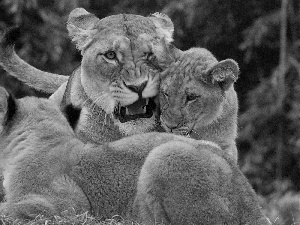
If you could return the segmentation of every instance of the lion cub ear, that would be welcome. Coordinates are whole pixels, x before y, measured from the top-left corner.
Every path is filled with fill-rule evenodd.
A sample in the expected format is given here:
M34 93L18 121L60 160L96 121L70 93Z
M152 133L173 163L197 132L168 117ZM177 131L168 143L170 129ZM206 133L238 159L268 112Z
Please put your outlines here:
M89 42L89 39L93 30L94 30L96 26L98 21L100 21L101 20L94 15L88 12L84 9L82 8L75 8L69 15L68 21L67 23L67 27L69 34L69 35L75 43L78 49L82 51Z
M218 83L221 88L225 91L229 89L234 82L238 79L239 73L239 67L237 63L233 60L231 59L228 59L221 61L209 69L208 69L207 73L206 73L209 78L210 82L214 84Z
M154 24L156 28L157 33L162 37L160 38L164 38L167 43L171 43L173 40L174 25L170 18L167 15L157 12L153 14L152 14L148 17Z

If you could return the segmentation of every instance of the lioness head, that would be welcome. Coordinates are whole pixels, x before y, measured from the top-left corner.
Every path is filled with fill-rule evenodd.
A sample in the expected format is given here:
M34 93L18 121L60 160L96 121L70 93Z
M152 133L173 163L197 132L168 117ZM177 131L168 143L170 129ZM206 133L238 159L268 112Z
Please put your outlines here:
M80 8L72 11L69 17L67 28L71 37L82 54L81 77L81 83L88 97L114 119L115 123L125 130L127 134L145 132L145 130L137 131L135 129L142 127L147 130L155 125L154 111L156 110L156 105L153 99L158 93L159 79L159 73L171 63L173 59L166 46L172 41L173 24L167 16L159 13L154 14L148 17L128 14L113 15L100 20L95 16ZM128 131L132 125L132 132Z
M202 48L193 48L184 52L177 62L172 65L163 73L160 90L161 118L162 126L168 131L175 133L188 135L193 130L211 123L219 117L222 112L223 106L226 100L226 92L230 90L233 86L233 82L237 80L239 71L237 63L233 60L229 59L218 62L216 58L207 50Z

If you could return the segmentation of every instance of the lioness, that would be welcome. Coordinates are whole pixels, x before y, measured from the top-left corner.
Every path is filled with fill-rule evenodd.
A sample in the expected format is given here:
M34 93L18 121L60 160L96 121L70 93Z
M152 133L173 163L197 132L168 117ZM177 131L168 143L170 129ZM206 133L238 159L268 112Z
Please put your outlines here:
M207 141L201 141L165 133L150 133L135 135L113 142L102 145L85 144L77 138L71 127L57 105L50 100L31 97L15 100L4 89L0 87L0 164L4 172L4 184L7 201L0 206L2 213L7 213L15 217L31 218L41 213L49 215L57 215L64 210L72 207L79 213L87 210L94 215L100 215L106 218L117 214L129 219L133 219L145 224L151 224L161 221L167 224L205 224L209 225L224 224L238 225L243 224L260 225L269 224L267 219L263 215L259 207L255 193L233 160L214 143Z
M71 107L81 110L80 119L77 124L72 124L80 138L84 141L92 141L98 143L116 140L123 136L151 131L156 129L157 121L155 117L157 108L154 98L158 93L159 73L173 61L173 54L167 46L171 42L174 28L172 21L165 15L158 13L146 17L128 14L113 15L100 20L94 15L81 8L77 8L70 13L67 26L70 36L82 54L82 64L70 77L45 72L32 67L16 55L13 48L13 44L18 35L14 30L4 36L0 43L0 64L11 74L35 89L48 93L54 93L50 98L58 103L64 112ZM69 118L72 123L74 118Z
M178 60L167 68L161 76L160 93L159 97L161 112L160 119L163 127L168 132L189 136L196 139L208 140L216 143L225 151L231 155L237 162L237 150L235 141L237 134L237 118L238 106L237 95L232 84L238 79L239 71L238 65L234 60L228 59L218 62L211 52L203 48L192 48L183 52Z

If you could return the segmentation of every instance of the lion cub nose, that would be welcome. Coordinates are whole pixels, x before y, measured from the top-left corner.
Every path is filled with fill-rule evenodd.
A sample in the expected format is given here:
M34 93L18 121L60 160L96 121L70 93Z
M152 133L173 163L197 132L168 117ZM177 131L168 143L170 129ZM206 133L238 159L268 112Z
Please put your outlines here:
M147 82L146 82L142 83L142 84L138 86L130 85L126 85L129 90L130 88L130 90L139 94L143 93L142 92L145 88L147 84Z

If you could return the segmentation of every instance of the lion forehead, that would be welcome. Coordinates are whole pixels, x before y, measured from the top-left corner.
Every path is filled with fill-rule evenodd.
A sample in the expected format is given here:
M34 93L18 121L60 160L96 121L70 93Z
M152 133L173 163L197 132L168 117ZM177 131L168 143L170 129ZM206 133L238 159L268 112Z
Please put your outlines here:
M143 34L148 34L152 36L156 36L156 31L154 25L150 20L145 18L145 20L143 20L129 21L125 23L126 30L126 34L131 37L136 38L140 35Z
M186 79L182 73L178 73L180 74L174 74L169 76L161 82L161 86L163 90L167 90L171 92L171 93L175 92L176 93L181 93L182 91L182 90L186 89L187 80Z
M96 27L99 32L108 34L109 33L118 33L122 32L123 35L136 39L139 35L145 33L151 35L156 35L156 29L154 23L149 19L145 17L137 15L127 14L121 14L117 15L113 15L100 20L97 25Z
M190 93L202 95L200 96L205 97L215 97L221 95L219 88L217 88L212 85L207 84L191 73L187 73L184 71L177 71L177 73L175 73L165 78L161 83L161 89L165 90L168 89L171 93L184 94L186 94L185 95Z
M103 28L107 28L123 30L123 25L124 19L122 14L118 14L120 15L114 15L106 17L98 21L97 26L96 24L96 29L101 30L105 29Z

